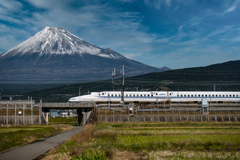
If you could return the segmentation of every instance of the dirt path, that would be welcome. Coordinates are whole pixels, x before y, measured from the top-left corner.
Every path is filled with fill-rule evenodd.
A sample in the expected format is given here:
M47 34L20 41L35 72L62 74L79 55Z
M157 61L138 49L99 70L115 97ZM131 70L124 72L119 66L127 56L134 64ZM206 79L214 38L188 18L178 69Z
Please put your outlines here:
M29 160L34 159L45 153L51 149L62 143L73 135L77 133L85 130L85 128L83 127L75 127L75 129L62 133L52 137L29 144L28 145L17 148L11 149L1 153L0 155L0 159L3 160L20 160L18 159L25 160Z

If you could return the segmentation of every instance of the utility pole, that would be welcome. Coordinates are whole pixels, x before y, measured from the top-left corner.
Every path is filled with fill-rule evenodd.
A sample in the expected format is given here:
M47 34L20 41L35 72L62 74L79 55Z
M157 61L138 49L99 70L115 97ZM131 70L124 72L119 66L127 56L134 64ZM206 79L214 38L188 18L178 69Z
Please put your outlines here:
M114 92L114 75L116 75L115 72L115 67L112 71L112 89Z
M122 102L124 106L124 66L121 66L122 74L122 82L123 80L122 85Z
M114 90L114 83L113 79L115 76L122 75L122 94L121 98L122 106L124 106L124 65L122 65L121 68L120 73L118 74L115 73L115 69L112 70L112 80L113 92Z
M79 95L80 97L80 93L81 87L79 87Z

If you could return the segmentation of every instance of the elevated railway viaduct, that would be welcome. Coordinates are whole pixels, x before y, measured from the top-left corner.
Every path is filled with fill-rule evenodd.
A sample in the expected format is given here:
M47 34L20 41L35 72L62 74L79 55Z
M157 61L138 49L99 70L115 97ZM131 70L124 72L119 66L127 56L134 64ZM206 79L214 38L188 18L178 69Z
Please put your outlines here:
M161 103L155 104L151 103L149 104L145 104L135 103L133 109L128 111L126 111L128 107L124 108L120 107L119 104L109 103L103 103L99 104L92 102L70 103L42 103L41 101L37 103L33 100L10 100L6 101L0 101L0 124L15 124L19 125L34 124L48 124L48 116L51 109L77 109L78 119L78 125L84 125L92 114L91 116L97 116L97 119L101 121L101 116L112 116L110 115L118 116L140 116L140 114L147 116L147 114L157 115L163 113L161 114L167 115L171 113L171 115L177 114L181 114L185 111L187 115L190 113L201 114L199 109L202 104L198 103ZM219 113L224 113L236 115L240 115L240 104L232 102L225 102L223 103L210 103L208 111L212 114L216 115ZM19 110L23 113L18 114ZM129 111L132 113L129 115Z

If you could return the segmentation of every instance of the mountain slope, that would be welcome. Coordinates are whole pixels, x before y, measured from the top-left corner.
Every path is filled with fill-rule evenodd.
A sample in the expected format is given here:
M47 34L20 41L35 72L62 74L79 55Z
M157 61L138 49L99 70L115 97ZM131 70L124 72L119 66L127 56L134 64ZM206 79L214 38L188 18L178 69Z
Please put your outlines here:
M149 66L127 58L120 54L110 49L103 49L85 41L75 36L66 30L62 28L46 27L35 35L12 49L0 55L0 80L87 80L106 79L111 77L111 70L114 68L120 68L121 64L125 66L125 70L126 76L131 76L154 72L169 70L167 67L161 69Z
M189 68L167 71L159 73L152 73L144 75L132 77L125 78L125 91L135 91L137 87L139 91L159 91L163 90L178 91L214 91L214 84L216 87L216 91L240 91L240 60L237 61L232 61L219 64L209 65L211 66L193 68ZM79 94L79 87L81 87L81 94L87 94L88 91L93 92L108 90L112 90L112 82L110 78L109 80L95 81L94 82L80 83L71 85L67 85L28 93L24 95L25 99L29 95L33 96L35 100L42 99L45 101L54 102L58 101L65 102L70 98ZM119 91L122 89L122 86L116 84L114 88ZM51 95L56 95L61 94L57 98Z
M183 69L171 70L165 72L157 73L150 73L145 75L134 77L136 78L145 79L166 80L188 81L240 81L240 60L235 60L237 61L232 61L216 64L211 65L204 67L187 68Z

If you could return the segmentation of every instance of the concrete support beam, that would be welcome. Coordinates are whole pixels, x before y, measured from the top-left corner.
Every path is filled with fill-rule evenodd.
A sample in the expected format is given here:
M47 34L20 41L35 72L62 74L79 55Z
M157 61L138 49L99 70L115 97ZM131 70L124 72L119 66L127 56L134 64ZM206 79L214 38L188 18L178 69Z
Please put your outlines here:
M83 116L82 112L82 108L78 108L77 110L78 118L78 125L80 126L82 122Z
M79 108L77 109L78 119L78 124L80 125L84 125L88 119L90 114L92 110L92 108Z
M45 114L45 118L47 126L48 125L49 119L48 120L48 115L50 111L50 109L46 108L42 108L42 112L46 113Z

